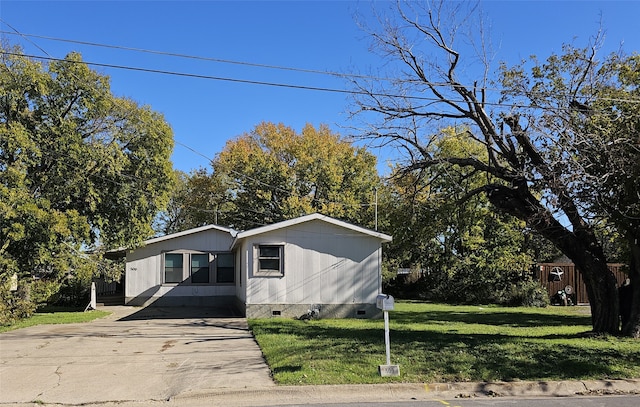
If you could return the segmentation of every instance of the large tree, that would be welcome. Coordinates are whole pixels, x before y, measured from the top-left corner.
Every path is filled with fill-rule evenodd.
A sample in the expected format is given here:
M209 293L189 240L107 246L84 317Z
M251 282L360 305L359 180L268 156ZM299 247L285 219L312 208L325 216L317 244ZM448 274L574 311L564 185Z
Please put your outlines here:
M464 166L487 175L491 180L471 193L485 194L496 209L525 221L529 227L550 241L572 260L582 273L589 295L594 332L619 333L618 300L616 282L608 268L603 246L597 236L597 222L585 203L576 182L580 176L567 162L581 155L574 147L580 128L572 124L573 115L583 111L584 102L598 97L596 86L603 77L600 72L610 66L611 60L597 61L593 43L583 49L566 46L562 55L551 55L543 64L532 58L529 65L501 68L497 78L492 78L490 59L486 54L471 54L464 60L459 47L474 45L476 50L485 50L481 19L474 25L475 10L466 10L466 3L441 2L432 8L432 3L399 2L394 16L380 19L380 26L372 30L374 46L389 61L385 66L397 68L388 81L377 79L357 81L356 113L363 112L371 127L363 133L386 144L393 143L407 153L408 160L403 167L408 173L435 166ZM433 136L443 127L463 123L468 126L467 134L483 145L487 155L486 161L474 155L442 157L434 155ZM480 69L470 69L469 60L484 62ZM492 98L491 89L503 89L499 97ZM636 311L640 303L633 304Z
M398 279L398 283L405 281L410 288L399 284L400 289L428 298L444 301L483 303L490 302L511 304L522 299L521 303L532 304L531 299L515 293L515 287L529 286L536 287L527 272L532 262L531 251L527 249L524 222L505 214L496 213L491 207L486 196L470 193L488 182L486 175L465 166L434 165L421 170L407 173L401 165L395 168L387 182L381 202L383 223L388 230L393 230L394 241L385 253L391 267L409 268L422 277L414 283L415 277ZM483 146L458 129L447 128L434 138L434 157L464 157L470 153L486 162L486 152Z
M258 125L251 131L227 142L225 147L212 162L213 172L201 169L190 174L186 182L186 190L190 192L180 197L176 195L176 204L182 208L183 227L194 227L210 223L216 223L240 229L245 229L293 218L309 213L318 212L365 226L374 227L373 201L375 188L379 181L376 169L376 158L364 148L357 147L325 126L317 128L307 124L300 133L285 125L266 122Z
M633 283L631 304L621 303L624 307L630 306L631 315L622 322L629 321L622 327L624 335L640 337L640 242L640 55L627 56L615 54L608 56L606 63L600 65L598 72L599 80L593 83L594 89L584 93L580 104L573 101L571 123L575 136L570 145L577 154L569 163L576 175L576 188L581 194L580 198L594 214L615 227L617 234L625 244L630 276Z
M98 264L89 254L99 246L106 247L133 246L152 234L152 221L158 210L166 204L173 177L170 159L173 144L172 131L161 115L128 99L115 97L110 91L109 78L89 69L78 54L72 52L63 60L55 60L45 65L25 57L19 48L2 47L0 58L0 249L0 283L4 284L15 272L26 286L34 278L56 282L83 269L95 272Z

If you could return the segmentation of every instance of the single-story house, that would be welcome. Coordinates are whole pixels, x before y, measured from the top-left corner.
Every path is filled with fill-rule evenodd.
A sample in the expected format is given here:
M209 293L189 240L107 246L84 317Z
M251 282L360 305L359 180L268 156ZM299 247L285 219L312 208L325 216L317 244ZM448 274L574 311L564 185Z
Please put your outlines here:
M125 289L125 303L130 305L199 306L231 306L249 318L278 316L299 317L311 311L322 317L354 317L369 318L381 315L376 306L376 297L381 291L382 243L392 241L391 236L316 213L270 225L244 231L239 231L215 225L205 226L147 240L142 247L126 252Z

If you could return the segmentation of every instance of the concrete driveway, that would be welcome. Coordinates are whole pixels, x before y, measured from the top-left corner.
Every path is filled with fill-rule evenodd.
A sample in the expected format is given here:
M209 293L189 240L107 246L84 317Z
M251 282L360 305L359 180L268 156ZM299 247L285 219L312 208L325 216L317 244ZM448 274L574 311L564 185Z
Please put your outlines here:
M220 310L205 308L140 308L121 306L104 308L114 313L105 318L82 324L52 325L41 325L0 334L0 403L22 403L31 402L75 404L115 401L134 401L167 400L176 396L209 390L275 387L269 370L244 318L224 316Z

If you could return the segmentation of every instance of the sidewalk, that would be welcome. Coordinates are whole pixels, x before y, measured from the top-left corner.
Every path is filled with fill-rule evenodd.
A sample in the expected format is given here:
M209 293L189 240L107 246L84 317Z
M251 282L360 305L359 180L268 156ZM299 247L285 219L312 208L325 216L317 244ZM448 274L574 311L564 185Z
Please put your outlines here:
M640 378L631 380L527 382L472 383L393 384L302 386L283 386L264 388L231 389L202 391L182 394L170 400L171 404L183 406L214 405L236 406L241 407L287 405L322 404L360 402L382 402L447 400L488 397L562 397L591 395L640 394Z

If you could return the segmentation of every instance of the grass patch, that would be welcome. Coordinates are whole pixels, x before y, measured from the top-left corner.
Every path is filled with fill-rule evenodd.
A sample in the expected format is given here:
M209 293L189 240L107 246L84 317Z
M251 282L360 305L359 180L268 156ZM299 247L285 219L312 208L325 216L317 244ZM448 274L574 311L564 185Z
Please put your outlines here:
M81 309L65 307L46 307L39 310L31 317L10 325L4 326L0 326L0 333L37 325L50 324L58 324L81 323L88 322L106 316L111 312L95 310L85 312Z
M589 309L584 307L518 308L462 306L408 302L396 302L394 311L390 311L391 363L400 365L401 376L397 378L380 377L377 371L378 365L386 364L383 320L325 319L306 322L286 319L252 319L249 323L277 382L284 385L307 384L344 384L355 383L489 381L619 379L640 377L640 341L607 336L595 337L588 334L591 329Z

